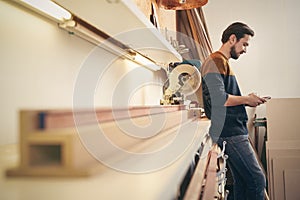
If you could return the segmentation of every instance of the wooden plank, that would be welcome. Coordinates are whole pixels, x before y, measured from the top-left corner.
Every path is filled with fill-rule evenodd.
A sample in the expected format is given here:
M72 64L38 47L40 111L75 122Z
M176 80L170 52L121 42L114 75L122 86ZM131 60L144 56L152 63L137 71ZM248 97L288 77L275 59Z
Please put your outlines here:
M199 161L196 168L187 191L185 195L184 200L198 200L200 196L202 189L203 182L204 180L205 172L207 165L208 157L204 157L203 159L199 160Z
M209 155L207 153L211 147L211 140L207 141L207 137L203 142L202 145L204 145L200 158L195 169L195 171L189 184L188 188L184 197L184 200L198 200L201 194L203 185L204 183L205 174L208 164L209 159Z
M16 196L16 191L26 194L24 198L33 196L40 197L40 199L46 199L50 197L53 197L57 199L76 199L79 197L86 197L89 199L116 199L145 200L161 200L176 199L176 192L180 183L186 172L194 156L194 154L201 144L201 140L196 139L186 151L173 163L155 171L145 173L135 174L123 172L104 166L97 170L99 173L92 177L78 178L69 178L64 176L68 171L66 170L56 177L58 178L53 177L49 178L39 177L38 178L26 177L26 179L20 178L13 178L13 179L3 176L1 180L6 189L2 190L2 196L7 196L8 198ZM8 167L17 165L17 156L15 150L8 150L1 147L0 150L0 157L2 161L2 165ZM202 118L199 122L200 129L196 137L203 138L203 135L207 132L209 125L209 120L202 121ZM70 177L77 177L80 175L70 175ZM186 136L191 135L190 132L186 132ZM61 194L63 190L63 197Z
M96 121L96 124L91 124L78 127L73 126L65 128L38 129L36 125L39 121L37 117L41 110L22 110L21 115L21 138L20 153L22 162L20 166L7 171L7 175L12 176L83 176L90 175L95 167L101 165L97 159L89 152L82 139L80 134L84 134L88 138L99 142L99 150L101 154L117 162L122 162L128 160L128 158L117 154L114 149L106 148L100 144L106 141L99 141L99 128L111 143L126 151L139 154L149 153L165 147L168 144L172 142L177 135L179 130L183 129L190 133L185 136L191 137L199 131L196 126L191 126L194 119L187 116L187 110L183 110L183 106L156 106L152 107L149 106L145 107L136 107L128 109L118 109L117 111L130 113L123 120L112 120L111 115L113 111L106 108L97 110L102 114L106 110L108 114L107 121L102 122ZM162 119L164 120L158 132L150 136L143 137L143 131L139 131L136 136L123 131L120 125L127 125L138 124L137 126L147 125ZM50 115L61 116L65 115L71 119L73 114L73 110L46 110ZM88 110L82 110L83 117L87 117L90 114ZM117 114L118 117L125 117L120 115Z
M108 108L86 109L78 109L48 110L44 110L38 111L38 126L41 129L53 129L69 127L73 126L78 125L94 124L100 122L104 122L118 120L130 118L134 118L143 116L147 116L161 113L165 113L179 111L184 109L184 106L180 105L181 106L174 105L170 106L140 106L124 108ZM31 111L36 113L37 111ZM25 112L30 112L29 110Z
M217 149L218 148L216 144L212 147L214 148L210 151L209 162L206 173L206 181L205 188L203 192L203 195L202 200L210 200L215 199L217 192L217 179L216 175L217 167L217 158L218 154Z

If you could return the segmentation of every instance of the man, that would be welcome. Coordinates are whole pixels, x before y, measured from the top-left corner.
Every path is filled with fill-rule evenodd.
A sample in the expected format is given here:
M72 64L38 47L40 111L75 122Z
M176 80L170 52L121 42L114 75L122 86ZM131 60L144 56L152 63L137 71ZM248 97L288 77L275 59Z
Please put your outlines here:
M240 55L245 53L249 44L250 38L254 36L254 32L244 23L237 22L230 25L222 34L222 45L219 50L213 53L206 59L201 68L204 108L207 116L211 121L211 125L209 131L211 138L221 147L226 140L226 146L225 153L229 156L228 160L228 164L234 179L234 200L260 200L264 199L264 190L266 183L264 174L258 163L254 152L248 139L247 121L248 119L245 106L255 107L267 101L263 98L259 97L253 93L246 96L242 96L235 76L228 62L230 58L234 59L238 59Z

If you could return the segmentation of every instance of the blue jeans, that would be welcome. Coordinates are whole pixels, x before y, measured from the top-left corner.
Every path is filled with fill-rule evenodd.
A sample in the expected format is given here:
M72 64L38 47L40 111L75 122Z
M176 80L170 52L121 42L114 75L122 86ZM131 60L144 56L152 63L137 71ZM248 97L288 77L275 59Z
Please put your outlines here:
M255 153L250 143L247 135L241 135L229 137L219 138L218 144L222 149L223 141L226 141L226 145L225 152L228 156L228 164L232 174L234 183L233 187L234 191L234 200L264 200L264 190L266 186L266 181L265 176L256 158Z

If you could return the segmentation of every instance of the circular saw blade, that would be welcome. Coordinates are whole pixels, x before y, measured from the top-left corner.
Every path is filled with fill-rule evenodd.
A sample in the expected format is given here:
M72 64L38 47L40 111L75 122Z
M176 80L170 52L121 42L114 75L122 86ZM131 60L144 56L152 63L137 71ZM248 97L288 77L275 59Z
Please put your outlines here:
M201 76L199 70L194 66L187 64L181 64L177 66L176 66L169 75L170 86L169 86L173 93L178 92L179 92L185 95L189 95L195 92L199 87L201 83Z

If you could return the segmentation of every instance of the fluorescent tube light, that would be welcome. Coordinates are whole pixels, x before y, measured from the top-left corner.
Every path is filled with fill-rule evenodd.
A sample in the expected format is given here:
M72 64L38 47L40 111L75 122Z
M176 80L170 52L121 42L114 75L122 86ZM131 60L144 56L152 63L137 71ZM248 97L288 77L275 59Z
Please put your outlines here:
M151 59L144 55L133 49L129 46L124 44L106 33L100 30L83 20L74 15L72 20L69 20L59 24L60 27L92 43L97 45L101 48L105 49L112 53L124 58L131 60L153 71L157 71L161 69L161 67L157 65L157 63Z
M48 0L19 0L24 4L25 4L35 10L42 13L52 17L61 22L66 21L64 20L69 20L72 18L72 14L68 11L63 8L52 1Z
M160 70L162 68L156 64L155 61L154 61L147 57L137 52L134 56L133 59L136 62L142 65L151 70L156 71Z
M75 35L80 38L92 43L100 48L102 48L117 56L131 60L134 58L132 56L128 54L128 48L124 49L119 46L114 45L116 44L111 43L111 41L106 39L89 28L91 28L91 26L89 26L84 23L81 23L84 21L79 20L79 18L75 16L74 15L72 20L69 20L62 23L59 23L59 27L63 28L71 34Z
M60 27L65 29L69 31L73 31L77 33L79 37L87 40L97 45L102 44L103 40L107 40L110 42L100 45L104 47L108 50L121 56L131 60L153 71L157 71L161 69L156 62L142 54L132 49L128 46L115 39L110 37L109 35L93 26L82 20L76 16L74 16L68 11L54 2L50 0L18 0L16 1L31 9L41 14L52 18L59 22Z

